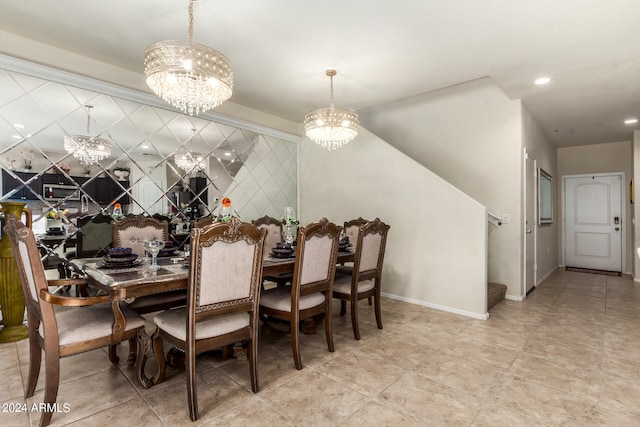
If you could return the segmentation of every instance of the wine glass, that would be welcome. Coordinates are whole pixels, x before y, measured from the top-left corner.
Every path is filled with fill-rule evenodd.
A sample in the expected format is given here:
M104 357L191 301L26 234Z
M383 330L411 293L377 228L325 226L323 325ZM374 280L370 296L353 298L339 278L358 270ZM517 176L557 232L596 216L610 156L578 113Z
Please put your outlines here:
M152 263L151 268L155 270L159 268L157 264L157 256L162 248L166 245L164 240L155 239L153 240L145 240L145 246L152 255Z

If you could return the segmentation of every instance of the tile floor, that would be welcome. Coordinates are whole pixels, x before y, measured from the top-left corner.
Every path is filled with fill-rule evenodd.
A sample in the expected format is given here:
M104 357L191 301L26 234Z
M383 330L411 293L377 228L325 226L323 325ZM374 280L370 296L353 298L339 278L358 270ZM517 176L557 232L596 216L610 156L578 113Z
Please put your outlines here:
M596 425L627 426L640 425L640 288L628 277L615 277L557 271L523 302L505 301L492 308L490 320L480 321L389 299L383 301L384 330L377 330L371 307L362 304L362 341L353 340L349 320L335 315L335 353L328 353L322 329L317 335L302 336L303 371L294 370L287 331L282 325L268 325L261 328L259 359L260 394L250 393L247 361L223 360L217 352L198 358L197 375L201 419L191 424L187 413L184 370L168 370L167 381L148 390L141 390L128 366L113 367L103 349L64 359L58 403L67 403L70 411L53 415L53 425L94 426L131 424L137 426L254 425L277 426L351 426L450 425L471 426ZM3 411L11 408L10 404L25 403L22 397L28 359L27 342L0 345L0 397ZM0 426L37 426L39 414L0 412ZM42 383L28 404L42 400ZM125 357L126 345L120 348L120 356Z

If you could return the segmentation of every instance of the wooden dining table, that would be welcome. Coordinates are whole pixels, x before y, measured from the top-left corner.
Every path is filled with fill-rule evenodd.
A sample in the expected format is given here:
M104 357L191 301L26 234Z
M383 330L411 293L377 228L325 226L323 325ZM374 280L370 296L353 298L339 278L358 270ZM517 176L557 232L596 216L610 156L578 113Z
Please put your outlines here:
M148 261L125 268L104 268L101 258L71 259L70 263L73 268L84 274L90 286L96 287L109 295L114 313L113 337L115 342L121 342L126 325L126 320L121 310L120 305L122 301L129 303L133 302L135 298L183 289L187 289L189 276L188 260L181 256L158 258L158 269L152 269ZM295 257L279 258L268 255L263 260L263 277L293 272L295 265ZM139 381L145 389L155 384L155 380L146 377L144 371L144 358L139 354L135 362ZM138 348L146 354L151 352L151 338L144 330L138 337ZM339 264L354 261L354 251L340 251L336 260ZM134 362L130 356L128 361L131 366Z

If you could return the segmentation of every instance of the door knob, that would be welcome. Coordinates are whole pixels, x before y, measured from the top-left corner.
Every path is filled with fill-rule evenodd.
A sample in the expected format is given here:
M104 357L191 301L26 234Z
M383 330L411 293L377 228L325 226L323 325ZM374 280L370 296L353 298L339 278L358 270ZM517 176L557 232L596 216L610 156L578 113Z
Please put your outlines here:
M532 232L532 230L531 229L527 229L526 232L527 234L531 234Z
M619 227L615 227L615 231L619 231L621 229Z

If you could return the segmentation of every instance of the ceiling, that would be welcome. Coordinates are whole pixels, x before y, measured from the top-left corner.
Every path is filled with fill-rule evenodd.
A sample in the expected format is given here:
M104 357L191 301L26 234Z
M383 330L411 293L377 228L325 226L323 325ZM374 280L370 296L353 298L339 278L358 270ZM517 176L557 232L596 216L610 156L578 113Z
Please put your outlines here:
M636 0L406 0L394 2L386 0L326 0L319 2L292 0L201 0L194 5L194 41L217 49L231 59L235 74L235 89L230 101L301 124L307 111L328 105L329 83L323 70L336 67L335 96L337 106L361 110L486 76L491 77L510 99L522 99L548 136L558 147L630 140L636 127L623 124L624 119L640 116L640 1ZM143 60L145 47L163 39L187 39L187 0L149 0L97 2L66 0L62 8L47 0L3 1L0 17L0 30L115 66L135 74L134 83L126 82L126 86L144 89ZM0 52L43 63L39 49L9 52L0 44ZM547 75L553 80L546 86L533 85L534 79ZM71 71L84 59L76 57L64 65ZM109 80L104 74L93 77Z

